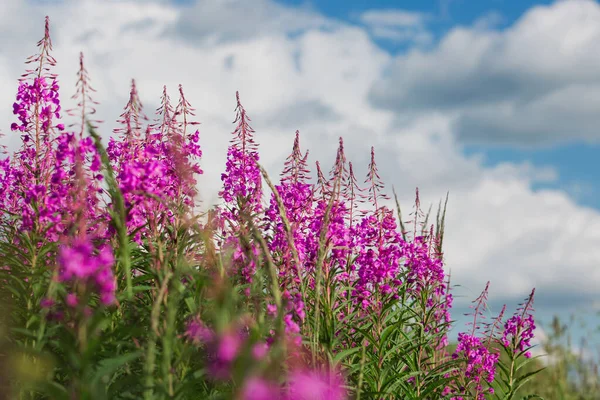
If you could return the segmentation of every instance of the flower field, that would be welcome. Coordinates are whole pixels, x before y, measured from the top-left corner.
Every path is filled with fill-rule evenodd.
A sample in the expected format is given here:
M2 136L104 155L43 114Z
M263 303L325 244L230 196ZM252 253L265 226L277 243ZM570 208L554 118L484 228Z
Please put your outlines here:
M21 148L0 160L0 388L10 399L238 399L242 400L443 399L485 399L542 398L521 389L540 371L531 352L534 329L534 288L517 310L503 310L493 319L485 321L489 283L473 303L470 324L453 328L451 281L444 268L443 250L445 207L439 206L436 217L421 212L418 189L412 211L403 215L394 192L380 180L373 147L368 166L354 166L345 156L342 137L330 170L311 160L297 132L277 183L260 165L260 133L254 132L249 115L236 92L234 126L224 164L220 205L204 211L198 201L197 176L210 166L202 165L202 136L193 108L181 84L172 100L165 87L153 119L146 116L133 80L129 100L119 118L119 127L106 144L100 138L101 125L94 118L94 91L81 54L74 109L62 111L60 98L69 94L54 73L49 18L45 18L45 32L20 79L13 108L14 120L7 135L20 135ZM450 346L448 333L451 328L460 330L457 345ZM363 178L354 171L367 167Z

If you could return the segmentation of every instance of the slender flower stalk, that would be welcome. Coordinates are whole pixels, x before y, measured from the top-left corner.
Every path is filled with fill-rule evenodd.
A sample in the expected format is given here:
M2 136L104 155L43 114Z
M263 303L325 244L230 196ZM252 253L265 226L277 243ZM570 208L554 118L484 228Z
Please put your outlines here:
M77 109L71 109L67 110L67 114L71 116L77 116L81 119L78 124L74 123L68 126L70 128L78 125L78 136L80 140L84 137L86 129L87 123L90 122L94 128L98 128L98 123L103 122L101 121L91 119L96 112L96 107L99 103L92 98L92 94L97 91L91 86L89 74L84 64L84 56L81 51L79 61L79 70L77 74L78 78L76 83L77 89L76 93L72 97L72 99L77 101ZM79 116L75 113L79 110Z
M472 327L470 333L459 333L458 338L458 344L455 351L452 356L453 359L463 359L466 365L464 369L460 368L460 381L462 385L462 390L473 393L474 398L481 400L485 399L486 388L484 384L490 384L494 382L497 364L500 354L490 349L486 344L483 338L478 336L478 332L481 327L479 320L486 317L482 314L487 308L487 302L489 285L489 281L480 295L474 302L472 315L474 320L468 324ZM493 387L487 386L487 393L494 393ZM451 394L457 390L450 390Z

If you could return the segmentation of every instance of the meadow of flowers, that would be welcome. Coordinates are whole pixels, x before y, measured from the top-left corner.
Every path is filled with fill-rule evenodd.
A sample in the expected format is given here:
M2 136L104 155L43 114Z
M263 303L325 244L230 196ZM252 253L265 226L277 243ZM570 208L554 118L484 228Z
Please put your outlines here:
M503 309L498 316L484 323L489 283L473 303L471 324L461 329L455 349L449 351L452 299L450 280L443 267L444 207L439 207L434 223L420 209L418 190L413 212L403 220L397 199L393 208L377 169L374 148L364 182L346 158L342 138L330 171L308 161L308 151L302 150L298 131L278 183L272 182L260 165L259 140L237 93L234 127L224 166L220 205L207 211L199 208L196 176L203 173L201 138L193 108L180 85L173 102L165 89L152 122L144 113L134 80L118 127L107 144L101 142L94 113L93 89L81 54L74 107L64 123L59 84L47 18L38 53L27 59L28 70L19 80L10 135L21 135L21 148L0 160L0 390L10 399L241 399L245 400L372 399L511 399L536 372L522 368L531 361L534 289L514 314ZM311 184L311 169L318 179Z

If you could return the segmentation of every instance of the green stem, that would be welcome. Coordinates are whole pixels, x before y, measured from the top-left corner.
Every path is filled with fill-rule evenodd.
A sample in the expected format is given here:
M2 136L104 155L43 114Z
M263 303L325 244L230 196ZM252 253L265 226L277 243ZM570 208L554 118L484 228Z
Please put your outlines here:
M159 335L158 329L161 304L165 296L172 273L168 272L163 281L159 292L155 300L151 314L151 327L150 334L146 356L145 368L146 380L145 378L146 385L146 389L144 393L144 399L149 400L153 400L154 373L156 358L156 342Z

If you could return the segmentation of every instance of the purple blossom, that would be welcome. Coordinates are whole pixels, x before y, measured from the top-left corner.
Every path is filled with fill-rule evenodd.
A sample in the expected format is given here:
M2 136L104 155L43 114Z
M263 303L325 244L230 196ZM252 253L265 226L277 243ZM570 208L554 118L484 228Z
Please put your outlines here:
M240 212L252 214L262 211L261 203L262 193L262 178L257 164L259 160L258 146L254 141L253 135L254 131L249 124L250 119L240 102L239 93L236 92L236 118L234 123L238 123L233 133L234 137L228 149L225 172L220 176L223 183L223 189L219 194L225 202L227 208L223 213L227 219L239 222Z
M533 332L536 327L532 313L533 309L533 301L535 292L534 288L525 303L525 304L520 307L516 314L507 320L504 326L504 329L501 340L504 346L512 348L515 353L524 351L531 347L530 341L534 336ZM531 353L527 350L524 355L527 359L531 357Z
M458 333L458 344L452 358L456 359L461 357L465 359L466 363L464 374L466 378L479 384L483 378L489 383L493 382L495 375L496 364L499 358L499 353L489 351L480 338L466 333Z
M340 377L334 374L326 375L313 371L298 371L294 371L289 378L289 390L286 400L343 400L347 398L347 394L342 386L343 382Z
M198 345L199 344L203 344L210 343L214 338L214 333L211 329L206 326L202 320L196 317L188 322L186 330L184 335L191 341Z
M274 400L281 399L281 391L279 387L261 378L251 377L245 384L242 390L240 398L242 400Z
M112 270L114 263L114 259L112 249L108 246L103 246L97 251L95 247L89 239L76 239L70 245L62 246L58 254L59 272L59 280L62 282L75 282L88 283L94 285L100 296L102 304L107 305L113 304L115 300L116 283ZM74 303L74 298L68 298L67 303Z
M197 193L195 175L204 173L197 162L203 154L199 144L199 131L187 134L187 125L196 124L191 121L178 122L177 117L183 115L172 110L165 87L163 93L162 104L157 113L161 123L147 127L144 139L141 135L140 119L144 118L135 84L133 80L130 98L120 121L125 127L116 131L122 135L119 140L111 138L107 150L110 160L115 166L118 182L127 206L130 211L127 216L127 227L130 232L137 231L135 239L138 243L151 232L156 232L158 226L167 221L173 222L175 218L172 204L182 204L190 208L194 206L194 200ZM179 107L186 107L187 116L191 111L180 86L180 93L183 99Z

